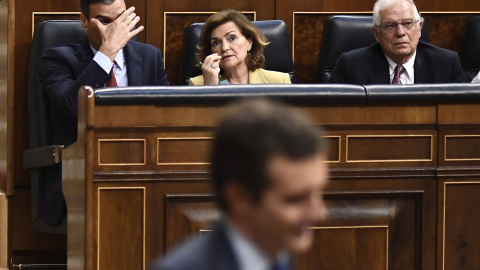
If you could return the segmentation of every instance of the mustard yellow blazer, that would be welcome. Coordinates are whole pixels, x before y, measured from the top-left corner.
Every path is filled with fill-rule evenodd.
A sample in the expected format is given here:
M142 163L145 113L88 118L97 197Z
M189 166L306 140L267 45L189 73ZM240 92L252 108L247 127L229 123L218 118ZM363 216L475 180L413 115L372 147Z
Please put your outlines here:
M271 71L263 69L257 69L253 71L249 71L249 84L291 84L290 78L288 73L279 72L275 71ZM199 75L189 80L189 85L204 85L203 75Z

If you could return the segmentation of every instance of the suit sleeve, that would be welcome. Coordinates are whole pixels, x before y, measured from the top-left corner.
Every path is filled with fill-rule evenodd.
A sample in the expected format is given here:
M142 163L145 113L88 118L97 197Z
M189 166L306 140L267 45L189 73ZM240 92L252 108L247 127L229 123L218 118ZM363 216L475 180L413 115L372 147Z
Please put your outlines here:
M75 70L80 67L71 62L75 60L73 54L62 50L61 48L55 48L47 51L42 58L41 67L41 72L46 94L51 105L55 107L66 117L74 119L78 116L78 92L81 86L86 85L94 87L103 86L110 77L93 59L83 70Z
M458 54L455 51L454 55L452 71L452 78L451 82L454 83L458 83L469 82L465 73L461 65Z
M342 53L337 61L337 62L333 70L329 79L329 83L343 84L347 84L351 83L349 79L350 70L350 66L348 62L347 56L343 53Z
M167 75L164 68L164 63L160 50L157 49L157 85L163 85L167 86L170 85L170 84L167 78Z

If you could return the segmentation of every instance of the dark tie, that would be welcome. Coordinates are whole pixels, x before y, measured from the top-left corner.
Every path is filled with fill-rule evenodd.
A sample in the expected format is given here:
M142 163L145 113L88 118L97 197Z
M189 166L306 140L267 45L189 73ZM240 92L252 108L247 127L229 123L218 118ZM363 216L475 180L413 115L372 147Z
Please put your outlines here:
M401 65L397 65L394 70L394 78L393 76L392 84L402 84L401 80L400 79L400 75L404 72L405 68Z
M110 72L111 78L107 81L107 85L105 86L110 87L116 87L118 86L116 80L113 70L114 66L113 64L111 71Z

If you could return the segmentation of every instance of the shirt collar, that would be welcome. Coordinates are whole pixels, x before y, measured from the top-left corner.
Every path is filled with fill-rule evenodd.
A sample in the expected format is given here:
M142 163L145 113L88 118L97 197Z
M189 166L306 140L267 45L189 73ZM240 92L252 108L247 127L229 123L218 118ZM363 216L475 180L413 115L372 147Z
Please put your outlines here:
M416 50L413 55L407 62L403 64L403 66L405 69L404 73L409 80L413 77L414 71L414 64L416 56ZM393 60L386 55L385 55L387 60L389 64L389 73L391 77L394 72L394 70L397 65Z
M122 70L125 66L125 62L123 48L119 50L115 56L114 60L118 67ZM90 47L94 55L97 55L95 54L99 51L95 50L90 44Z
M231 243L233 252L239 264L239 270L266 270L270 269L270 260L268 256L255 244L244 236L234 225L225 218L226 230L227 236Z

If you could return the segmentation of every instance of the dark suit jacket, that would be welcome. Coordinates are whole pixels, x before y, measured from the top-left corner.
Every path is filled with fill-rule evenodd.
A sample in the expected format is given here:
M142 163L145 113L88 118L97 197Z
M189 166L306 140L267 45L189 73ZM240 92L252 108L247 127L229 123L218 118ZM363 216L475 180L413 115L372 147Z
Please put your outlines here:
M62 46L50 49L43 55L41 63L41 72L46 95L49 103L52 137L50 144L69 146L75 142L77 137L78 93L81 86L88 85L94 88L103 87L110 77L93 59L94 56L87 38L73 45ZM153 46L133 41L129 41L124 48L124 56L126 61L128 82L129 86L154 85L168 85L167 77L163 67L164 65L160 50ZM46 169L47 183L40 183L39 204L39 215L47 224L54 226L60 222L65 213L65 204L61 186L61 166L54 166Z
M207 233L200 238L197 235L189 239L176 247L163 258L161 258L153 262L148 269L151 270L238 270L239 268L230 243L225 231L224 223L217 223L212 232Z
M357 84L361 85L376 84L391 84L390 79L388 62L380 45L377 43L370 46L350 51L342 54L339 58L330 78L329 83ZM458 54L454 52L431 45L420 41L417 46L416 57L414 63L414 84L431 83L453 83L468 82L465 74L461 66Z

